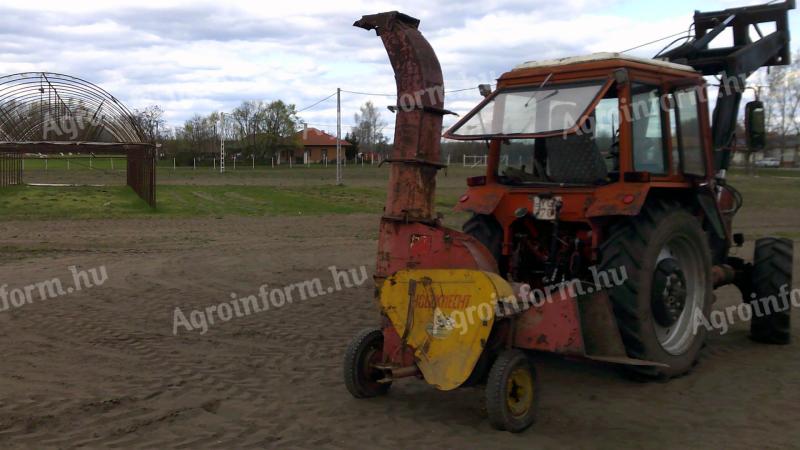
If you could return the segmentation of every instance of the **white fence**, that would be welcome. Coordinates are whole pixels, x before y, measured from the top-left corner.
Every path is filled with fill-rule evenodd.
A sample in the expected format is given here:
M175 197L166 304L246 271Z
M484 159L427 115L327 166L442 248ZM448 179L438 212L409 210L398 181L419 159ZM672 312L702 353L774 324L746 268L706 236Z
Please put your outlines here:
M488 155L463 155L463 167L468 167L472 168L479 167L483 167L487 166L488 162ZM500 166L508 166L509 159L508 155L502 155L500 159Z

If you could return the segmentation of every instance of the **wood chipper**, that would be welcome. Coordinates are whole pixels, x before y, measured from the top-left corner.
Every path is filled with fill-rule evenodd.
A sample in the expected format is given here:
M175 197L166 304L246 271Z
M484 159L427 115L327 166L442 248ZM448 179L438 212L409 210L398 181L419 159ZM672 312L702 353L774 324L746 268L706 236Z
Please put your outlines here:
M732 221L744 199L724 178L736 140L734 133L747 78L759 68L790 63L788 12L794 1L694 15L694 36L651 61L615 53L523 64L499 77L495 91L483 85L484 100L445 133L447 139L486 142L489 157L485 174L470 178L456 209L473 214L461 232L444 227L434 209L435 176L441 167L440 146L444 109L443 77L435 52L418 30L419 20L397 12L364 16L355 26L378 32L395 72L397 88L396 124L387 202L381 220L375 282L383 323L354 337L343 361L345 384L352 395L360 399L386 394L395 380L418 376L442 391L483 384L489 421L495 428L519 433L534 423L539 387L531 358L541 351L618 365L640 379L667 379L685 374L695 365L709 329L703 320L710 314L716 288L734 283L754 310L750 336L758 342L788 344L790 310L785 295L792 282L792 242L784 239L757 240L753 264L731 256L730 249L745 239L732 233ZM755 146L764 139L764 104L756 102L746 105L748 141ZM722 76L712 122L705 76ZM717 36L732 29L733 47L710 46Z

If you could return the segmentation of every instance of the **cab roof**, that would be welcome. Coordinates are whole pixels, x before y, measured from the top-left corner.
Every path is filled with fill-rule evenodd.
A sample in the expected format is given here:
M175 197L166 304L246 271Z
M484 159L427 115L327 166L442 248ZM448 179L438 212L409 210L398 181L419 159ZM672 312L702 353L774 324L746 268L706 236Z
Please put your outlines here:
M587 63L598 62L608 62L617 61L623 65L628 65L624 63L633 63L649 65L655 68L666 68L698 74L698 72L690 66L673 63L661 60L641 58L621 53L617 53L605 52L586 55L539 61L531 61L523 63L515 67L512 72L520 70L529 69L557 68Z

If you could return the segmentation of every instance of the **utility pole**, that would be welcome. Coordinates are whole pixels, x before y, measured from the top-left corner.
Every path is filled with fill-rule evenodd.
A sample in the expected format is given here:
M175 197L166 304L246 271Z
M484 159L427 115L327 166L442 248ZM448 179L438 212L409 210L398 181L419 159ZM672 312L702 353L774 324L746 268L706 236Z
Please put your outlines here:
M220 172L222 175L225 171L225 148L224 143L225 145L224 128L224 112L221 112L220 115Z
M341 101L340 97L341 89L337 87L337 132L336 155L337 162L336 169L336 175L337 185L343 185L342 177L341 156Z

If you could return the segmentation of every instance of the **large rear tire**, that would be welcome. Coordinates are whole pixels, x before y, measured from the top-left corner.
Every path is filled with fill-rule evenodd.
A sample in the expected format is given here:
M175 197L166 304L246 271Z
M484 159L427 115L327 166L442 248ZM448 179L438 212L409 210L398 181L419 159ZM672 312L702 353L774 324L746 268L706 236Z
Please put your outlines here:
M665 364L669 367L627 366L630 372L648 378L667 379L685 374L696 364L707 333L706 327L696 326L695 315L699 312L708 317L712 302L711 256L707 238L698 220L677 203L658 202L646 206L639 215L613 228L608 239L601 246L601 269L607 273L620 273L624 269L624 282L609 289L609 295L628 357Z
M747 299L752 304L759 301L761 305L756 305L751 324L751 338L755 341L770 344L785 345L790 343L790 331L791 299L787 297L781 298L781 295L790 296L792 285L793 259L793 242L787 239L765 238L756 241L752 279L752 287L755 298ZM759 318L758 312L762 313Z

